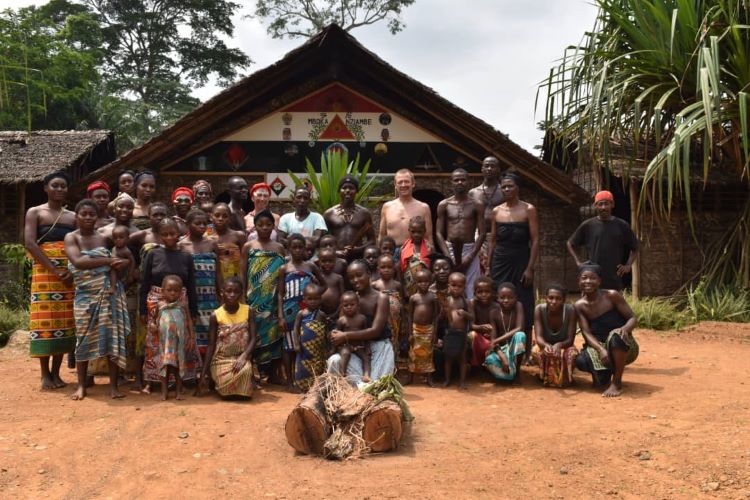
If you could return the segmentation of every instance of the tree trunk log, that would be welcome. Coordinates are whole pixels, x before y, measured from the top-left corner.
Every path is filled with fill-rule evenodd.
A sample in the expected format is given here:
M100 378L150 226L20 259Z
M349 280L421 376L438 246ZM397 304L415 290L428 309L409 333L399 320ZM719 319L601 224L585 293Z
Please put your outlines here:
M323 446L331 431L325 416L326 414L322 398L320 392L316 390L310 390L292 411L288 417L285 427L285 433L289 444L300 453L311 455L321 455L323 451Z
M382 452L391 450L397 448L401 439L403 431L402 426L402 412L398 404L387 399L371 409L364 417L364 421L363 438L373 452Z

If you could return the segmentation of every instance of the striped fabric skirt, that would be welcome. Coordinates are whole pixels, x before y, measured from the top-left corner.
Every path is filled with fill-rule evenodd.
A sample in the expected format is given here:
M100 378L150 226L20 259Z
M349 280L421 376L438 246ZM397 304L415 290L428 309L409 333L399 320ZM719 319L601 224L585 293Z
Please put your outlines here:
M213 313L219 306L216 287L216 255L212 252L198 253L192 255L193 259L196 294L197 298L198 319L194 326L198 348L201 356L205 356L209 341L209 334L210 318Z
M34 261L32 269L32 275L30 309L30 357L39 357L62 354L73 351L76 345L74 316L73 312L74 286L65 284L55 275L39 262ZM40 248L58 270L65 271L68 267L68 260L64 250L64 243L60 241L39 244Z

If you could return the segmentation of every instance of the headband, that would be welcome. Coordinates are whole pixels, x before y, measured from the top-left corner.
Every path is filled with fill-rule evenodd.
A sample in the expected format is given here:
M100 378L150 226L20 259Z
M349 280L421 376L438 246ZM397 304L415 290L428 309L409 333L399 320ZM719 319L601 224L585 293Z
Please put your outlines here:
M249 193L251 198L257 190L262 189L264 189L268 191L268 192L270 196L271 190L270 185L264 182L260 182L253 185Z
M608 200L614 203L614 199L613 195L610 191L604 190L597 192L594 199L595 203L604 200Z
M128 201L134 204L135 204L135 199L125 192L120 192L117 196L111 203L113 207L117 207L122 201Z
M97 181L88 185L87 190L87 197L90 198L94 191L101 189L106 190L109 195L111 192L110 186L106 182L102 181Z
M191 204L194 200L194 196L193 192L190 188L184 187L178 187L173 193L171 198L173 203L176 201L177 197L184 195L187 195L190 199Z

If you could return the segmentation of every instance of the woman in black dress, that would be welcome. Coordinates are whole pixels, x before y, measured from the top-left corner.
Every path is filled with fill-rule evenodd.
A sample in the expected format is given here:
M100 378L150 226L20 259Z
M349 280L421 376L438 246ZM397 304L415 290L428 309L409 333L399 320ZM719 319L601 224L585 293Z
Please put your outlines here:
M497 287L504 282L511 282L517 287L518 298L524 309L524 329L527 334L526 352L531 353L530 345L532 337L530 333L533 321L534 302L534 269L538 256L538 214L534 206L519 199L519 177L511 173L506 173L501 180L500 187L505 201L493 209L489 247L491 277Z

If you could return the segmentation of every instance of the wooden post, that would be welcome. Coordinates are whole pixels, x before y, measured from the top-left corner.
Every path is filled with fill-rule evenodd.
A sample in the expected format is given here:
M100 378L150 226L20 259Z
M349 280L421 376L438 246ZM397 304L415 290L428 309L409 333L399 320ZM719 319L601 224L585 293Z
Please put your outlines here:
M18 240L22 245L24 242L24 232L25 222L26 206L25 208L26 198L25 194L26 188L26 183L20 183L17 185L18 225Z
M631 227L635 235L639 242L639 249L637 257L633 263L631 271L632 275L632 292L633 298L637 300L641 298L640 262L641 256L641 250L640 245L641 239L640 230L640 226L638 218L638 195L637 180L631 177L629 184L629 193L631 213Z

